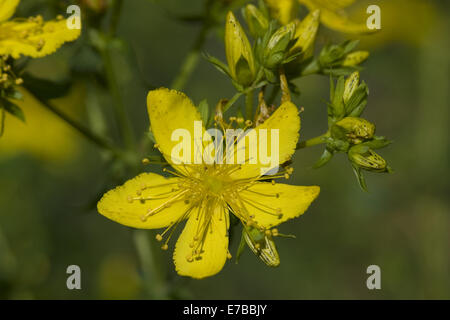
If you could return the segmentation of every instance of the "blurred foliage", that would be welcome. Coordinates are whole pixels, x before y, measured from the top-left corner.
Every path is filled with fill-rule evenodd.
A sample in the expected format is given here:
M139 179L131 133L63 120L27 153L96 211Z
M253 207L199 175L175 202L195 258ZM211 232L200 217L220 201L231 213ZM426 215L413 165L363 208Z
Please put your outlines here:
M371 56L361 74L371 90L366 117L378 125L378 130L395 141L397 148L386 148L383 153L396 170L395 174L382 177L369 172L366 178L371 180L370 193L361 193L350 175L342 167L349 166L346 156L340 155L321 170L310 169L324 149L299 150L294 158L293 184L319 184L322 189L320 198L303 217L280 229L283 233L296 235L296 241L281 239L277 244L281 259L280 267L270 270L247 251L243 253L239 266L229 262L219 275L198 282L175 276L170 254L162 253L154 258L163 260L162 273L173 288L184 288L170 293L172 298L227 299L391 299L450 298L450 234L448 105L449 71L449 3L445 1L372 0L381 7L383 30L372 38L362 39L361 50L371 49ZM49 298L85 299L114 298L148 298L148 281L142 271L131 230L97 215L94 204L106 186L114 186L123 169L112 165L112 173L104 170L105 155L79 139L77 133L62 125L56 128L46 110L33 102L23 106L27 116L27 124L16 124L8 117L5 135L0 141L0 298L44 299ZM119 89L130 113L133 133L141 133L148 129L145 98L150 85L169 86L200 27L194 18L174 20L174 16L196 16L202 7L202 0L189 1L171 0L164 1L137 0L124 3L117 33L131 45L128 49L119 43L111 50L116 72L120 73ZM66 78L80 79L86 86L76 85L69 96L53 102L67 113L96 124L95 131L116 134L117 128L108 128L97 121L99 114L110 117L112 101L105 89L105 81L96 72L102 67L94 51L76 43L54 55L30 62L28 69L54 80ZM304 107L302 137L319 135L328 129L322 120L327 114L324 98L330 93L328 78L315 75L293 81L302 91L294 102ZM234 89L222 75L211 71L212 65L203 60L184 90L197 104L204 98L214 101L220 96L231 96ZM19 8L21 15L40 14L45 7L50 14L63 13L68 2L52 0L23 0ZM369 291L366 287L366 267L372 264L380 265L382 272L382 291ZM66 267L72 264L80 265L82 272L82 291L66 290ZM225 61L222 39L214 33L207 38L206 51ZM317 40L324 44L341 36L321 26ZM349 9L358 14L364 6L359 2ZM239 237L235 237L232 245L237 248ZM90 37L84 30L83 39Z

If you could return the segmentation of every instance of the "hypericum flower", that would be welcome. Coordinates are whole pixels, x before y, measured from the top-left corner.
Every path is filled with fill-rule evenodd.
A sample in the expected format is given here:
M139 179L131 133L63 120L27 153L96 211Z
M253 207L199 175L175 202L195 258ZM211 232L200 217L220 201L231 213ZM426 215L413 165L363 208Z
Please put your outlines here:
M175 170L170 172L175 176L169 178L153 173L144 173L105 194L98 204L98 211L107 218L130 227L148 229L167 228L155 237L159 242L166 238L161 249L168 249L168 243L176 227L186 219L186 224L176 244L173 258L177 272L181 275L197 278L202 278L214 275L222 269L227 259L231 257L228 248L229 214L233 214L246 226L252 226L267 234L277 235L270 229L283 222L302 215L311 203L319 195L320 188L316 186L294 186L275 182L276 179L289 177L293 169L289 167L273 176L261 175L261 168L266 167L259 161L252 163L246 159L243 164L218 163L190 165L185 161L179 165L171 157L173 149L180 143L171 139L175 130L180 129L191 137L195 137L194 122L201 121L200 114L189 98L182 93L162 88L149 92L147 100L149 116L153 133L159 149ZM300 120L297 107L292 102L285 102L262 124L252 130L257 136L271 129L279 129L279 163L285 163L294 153L299 136ZM202 142L192 138L188 144L194 148L202 146ZM261 146L256 138L259 149L271 150L272 139L266 146ZM234 143L228 147L235 151L238 146ZM243 123L238 119L232 118L231 122ZM251 126L251 121L246 120L246 126ZM197 156L191 151L191 159ZM244 134L236 139L244 139ZM245 138L248 144L250 139Z
M357 0L297 0L302 4L303 4L311 11L315 10L320 9L321 12L320 19L323 24L329 28L340 32L356 34L369 33L374 31L367 28L366 22L362 23L356 23L349 19L344 9L354 3Z
M34 58L46 56L56 51L63 43L74 40L80 36L80 29L68 29L66 19L60 17L56 20L44 22L41 16L26 18L17 18L10 20L20 0L0 0L0 55L8 55L16 59L22 55Z

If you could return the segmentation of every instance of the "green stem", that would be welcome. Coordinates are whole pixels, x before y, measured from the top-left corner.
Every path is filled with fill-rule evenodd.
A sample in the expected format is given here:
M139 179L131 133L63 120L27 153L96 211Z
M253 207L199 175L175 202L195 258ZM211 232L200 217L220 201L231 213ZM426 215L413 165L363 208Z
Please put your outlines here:
M329 132L314 138L304 141L299 142L297 145L296 149L301 149L314 146L317 145L326 143L327 138L330 136Z
M192 48L186 57L183 63L177 76L172 83L171 88L179 91L183 90L187 82L198 64L200 56L201 51L203 47L210 29L210 24L205 20L201 29L196 39Z
M246 105L245 109L246 119L249 120L253 119L253 106L254 96L254 92L255 91L251 90L247 93L246 94L245 105Z
M72 119L62 112L52 104L45 100L40 98L36 95L32 94L43 106L70 126L77 131L87 139L101 148L109 151L115 156L120 158L124 158L124 153L119 149L114 146L106 139L90 130L89 128L78 122Z
M111 16L111 21L109 27L109 32L112 37L114 37L117 31L118 24L120 19L120 16L123 4L123 0L115 0L113 4L113 6Z
M234 105L234 103L245 93L241 92L237 92L228 102L223 108L222 112L225 113L230 107Z
M309 75L316 74L320 73L321 69L321 68L317 60L314 60L304 68L300 76L302 77L305 76Z
M106 48L101 52L108 84L109 89L112 93L113 103L116 119L119 125L119 129L122 137L123 137L125 145L129 150L133 150L134 146L134 136L124 104L120 90L109 50L108 45L106 45Z
M156 255L155 254L155 249L150 242L148 238L148 230L133 230L133 237L136 249L139 257L142 270L144 285L147 295L154 299L163 299L167 298L167 290L162 271L159 267Z
M4 107L3 109L2 107L1 112L0 129L0 137L2 137L4 133L5 121L6 116L5 111Z

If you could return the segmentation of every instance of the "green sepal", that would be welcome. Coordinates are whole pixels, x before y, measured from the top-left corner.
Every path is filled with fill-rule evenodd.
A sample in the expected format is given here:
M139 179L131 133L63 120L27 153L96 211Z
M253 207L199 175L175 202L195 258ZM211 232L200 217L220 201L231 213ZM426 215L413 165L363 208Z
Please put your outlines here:
M4 110L13 116L17 118L23 122L26 122L24 113L20 107L8 100L4 98L0 98L0 109L2 109Z
M208 124L210 119L209 117L210 111L209 105L206 98L199 103L198 108L200 115L204 125L207 127Z
M368 190L365 179L361 170L358 166L352 164L352 168L357 180L360 187L363 191L368 192Z
M325 165L331 160L334 154L332 154L334 153L327 148L326 148L320 158L313 166L314 169L317 169L324 166Z
M231 74L228 66L224 63L215 57L208 54L209 53L204 52L203 55L204 58L209 62L218 70L231 78Z

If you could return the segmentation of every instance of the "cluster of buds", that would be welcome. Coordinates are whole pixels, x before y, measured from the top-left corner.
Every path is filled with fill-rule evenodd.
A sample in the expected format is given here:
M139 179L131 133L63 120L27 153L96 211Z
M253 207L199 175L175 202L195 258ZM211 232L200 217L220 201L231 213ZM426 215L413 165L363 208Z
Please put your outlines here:
M385 160L373 150L385 147L391 143L389 140L375 135L375 125L367 120L360 117L367 104L368 92L367 86L364 82L360 83L359 72L355 72L346 79L342 76L337 80L336 86L331 80L331 100L328 106L328 117L329 129L327 133L323 138L326 143L326 148L320 160L316 163L315 167L320 167L326 164L331 159L334 154L339 152L346 153L360 185L362 189L367 190L364 178L361 171L363 170L375 172L390 172L392 171Z
M349 41L339 45L326 45L318 57L314 59L314 49L316 37L320 23L320 10L313 10L302 20L294 18L288 20L280 18L273 14L273 9L267 7L264 1L260 1L259 7L249 3L243 8L242 13L253 41L250 41L242 26L233 13L229 11L226 18L225 35L225 46L227 65L215 58L208 55L207 59L231 78L232 82L238 90L242 91L263 81L278 85L280 69L287 75L289 79L294 79L304 75L316 73L329 74L348 74L355 70L369 55L364 51L353 51L357 45L358 41Z

